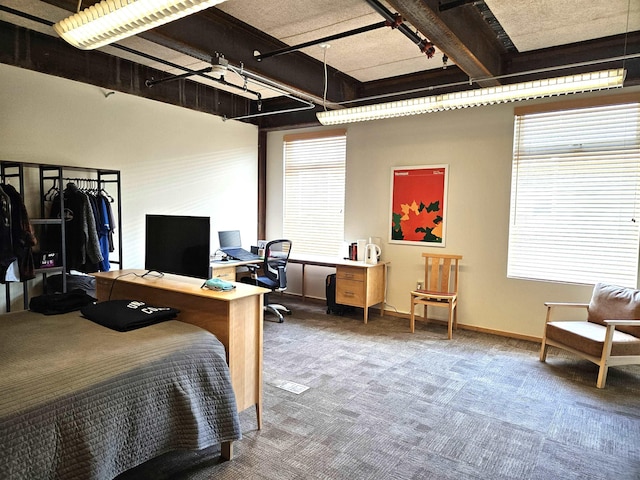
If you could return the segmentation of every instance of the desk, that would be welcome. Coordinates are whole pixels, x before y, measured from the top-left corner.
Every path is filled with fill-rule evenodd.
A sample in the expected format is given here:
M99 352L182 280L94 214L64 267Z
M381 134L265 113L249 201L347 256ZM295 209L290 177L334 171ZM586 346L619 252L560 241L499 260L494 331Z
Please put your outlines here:
M263 294L270 290L250 285L238 283L233 291L219 292L201 288L203 280L199 279L169 274L159 277L148 276L144 277L135 276L144 274L146 270L120 270L116 271L94 273L96 280L96 294L99 301L111 299L131 299L140 300L156 306L170 306L180 310L177 320L196 325L215 334L226 349L227 361L239 412L255 404L258 428L261 428L263 323Z
M366 325L368 318L368 307L381 303L379 314L383 315L386 289L386 268L389 262L380 262L374 265L361 262L341 259L337 258L312 255L292 254L289 258L289 263L302 265L302 295L304 301L305 295L305 267L308 265L330 267L336 268L336 303L364 308L364 322Z

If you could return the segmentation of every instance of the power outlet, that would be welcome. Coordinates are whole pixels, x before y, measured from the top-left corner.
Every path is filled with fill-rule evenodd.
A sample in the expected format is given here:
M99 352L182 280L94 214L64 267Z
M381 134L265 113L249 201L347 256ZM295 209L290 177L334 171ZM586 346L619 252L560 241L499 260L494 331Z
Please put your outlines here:
M423 282L419 280L418 280L416 284L416 289L419 290L423 289Z

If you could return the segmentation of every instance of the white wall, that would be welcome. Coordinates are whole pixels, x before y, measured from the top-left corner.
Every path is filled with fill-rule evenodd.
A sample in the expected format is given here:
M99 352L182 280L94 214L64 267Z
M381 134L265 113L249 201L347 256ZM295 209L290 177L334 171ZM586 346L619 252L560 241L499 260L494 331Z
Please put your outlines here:
M101 88L0 64L0 160L6 160L121 170L122 196L123 264L125 268L144 268L144 217L146 213L210 216L212 228L212 249L218 248L217 230L240 229L245 245L254 244L257 237L257 127L234 121L224 122L218 117L121 93L106 96Z
M460 286L459 323L487 329L534 337L541 337L545 314L544 301L588 301L592 287L510 279L506 278L514 105L507 104L347 125L347 179L345 221L345 241L372 236L383 238L383 259L390 261L386 308L407 314L410 307L409 292L423 275L422 252L429 249L421 246L388 244L391 166L449 164L448 219L445 248L430 248L463 255ZM282 138L287 132L273 132L268 135L268 238L281 235ZM323 297L326 269L314 272L307 266L315 284L308 288L312 295ZM294 270L288 278L296 281L300 276ZM300 286L289 282L291 290L300 290Z

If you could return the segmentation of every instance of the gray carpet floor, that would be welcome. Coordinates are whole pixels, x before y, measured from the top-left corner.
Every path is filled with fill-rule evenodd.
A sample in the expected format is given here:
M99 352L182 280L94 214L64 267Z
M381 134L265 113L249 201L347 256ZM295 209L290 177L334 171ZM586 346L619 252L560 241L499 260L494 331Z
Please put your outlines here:
M444 325L417 323L415 335L410 333L408 320L371 312L368 325L363 324L360 309L342 316L327 315L323 303L286 297L282 300L294 310L282 324L264 321L264 392L263 429L256 429L254 408L241 413L243 439L234 445L234 461L220 462L217 447L197 452L170 453L122 475L122 479L351 479L489 479L640 480L640 366L610 368L606 389L596 389L597 366L551 347L546 364L538 361L539 344L464 330L455 331L453 340L448 342ZM289 381L309 388L296 394L276 386Z

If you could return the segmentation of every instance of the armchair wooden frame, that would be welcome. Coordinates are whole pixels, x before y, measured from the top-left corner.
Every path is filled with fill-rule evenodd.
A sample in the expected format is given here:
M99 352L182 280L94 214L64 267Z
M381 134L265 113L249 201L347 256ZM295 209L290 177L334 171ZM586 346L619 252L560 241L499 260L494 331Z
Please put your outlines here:
M415 332L415 307L422 304L424 308L424 320L427 321L427 307L431 306L443 308L448 308L448 339L452 339L453 328L457 328L457 308L459 273L459 262L462 258L462 255L426 253L421 254L425 261L425 267L424 288L411 291L411 306L410 323L411 333Z
M559 308L575 308L588 310L590 304L581 303L546 302L547 311L545 323L545 329L542 340L540 354L540 361L545 363L549 345L557 347L570 352L580 357L590 361L599 366L599 370L596 384L597 388L604 388L608 372L609 367L623 365L640 364L640 355L611 355L617 326L640 326L640 319L636 320L632 319L614 319L604 320L606 328L601 356L594 356L558 341L547 338L547 326L550 322L554 311ZM579 322L588 320L566 320L563 322L574 321Z

